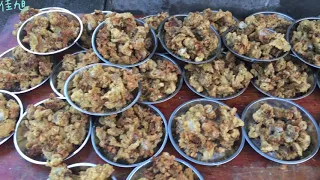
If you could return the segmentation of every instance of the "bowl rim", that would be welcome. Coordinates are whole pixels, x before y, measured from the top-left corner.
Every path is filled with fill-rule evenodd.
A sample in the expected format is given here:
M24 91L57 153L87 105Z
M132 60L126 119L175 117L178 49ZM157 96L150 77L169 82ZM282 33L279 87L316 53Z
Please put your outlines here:
M23 153L18 144L17 135L18 129L23 119L27 114L27 112L24 112L22 116L19 120L16 125L14 136L14 146L19 155L24 159L34 164L42 165L46 165L47 161L41 161L35 160ZM82 150L89 140L92 129L92 119L90 115L89 118L89 122L88 120L89 126L89 128L87 134L85 138L79 147L70 153L64 160L64 161L67 160L75 155ZM42 104L46 101L50 99L50 98L46 99L45 99L34 104L34 106L38 106ZM55 97L57 98L65 101L66 99L62 97Z
M320 70L317 70L316 75L316 79L318 88L320 88Z
M153 47L150 53L146 58L142 60L137 63L133 64L118 64L112 63L103 57L100 53L97 48L96 39L98 32L106 23L105 21L103 22L101 22L96 28L93 33L91 41L92 47L93 50L98 57L104 62L108 64L116 65L119 66L129 68L138 66L142 64L151 58L155 53L158 46L158 39L156 34L154 30L149 25L149 28L151 35L152 40L154 41L153 46ZM136 18L135 19L136 23L142 24L144 25L146 24L143 20Z
M98 65L104 66L117 68L122 69L129 70L128 68L122 67L118 65L103 63L94 63L96 64L91 64L81 68L73 72L68 78L65 83L64 88L64 95L68 103L74 108L81 112L89 115L100 116L106 116L120 113L128 109L134 105L139 99L141 95L141 84L139 80L139 82L137 95L134 98L128 105L119 110L110 112L98 113L88 111L81 108L72 101L68 93L69 92L68 87L69 83L73 80L74 76L85 70Z
M197 102L208 102L209 104L214 103L218 105L226 106L230 108L231 107L222 102L215 100L204 98L199 98L197 99L193 99L189 101L183 103L176 108L171 115L168 124L168 130L169 138L175 150L181 155L188 160L196 164L207 166L218 166L229 162L238 156L242 150L244 146L245 142L244 134L242 133L241 132L241 136L238 141L240 142L238 149L233 154L233 155L228 158L218 162L206 162L194 159L187 155L179 146L176 142L173 136L172 131L173 121L176 116L177 112L179 111L185 106L192 103ZM242 120L236 112L236 117ZM239 127L239 132L240 131L243 127L240 129Z
M19 28L17 35L17 41L20 47L21 47L26 51L32 54L39 55L51 55L59 53L64 51L70 48L78 41L82 34L83 30L83 24L81 20L78 16L71 12L67 10L63 10L63 7L62 9L48 10L43 11L31 17L24 22ZM49 13L53 13L54 12L65 14L67 14L74 17L78 22L80 27L79 27L80 29L77 38L74 39L68 46L61 49L50 52L45 52L45 53L33 51L30 49L26 48L20 39L20 35L22 32L25 26L30 22L36 17L44 15Z
M164 41L164 26L165 24L170 18L175 17L188 17L188 14L176 14L178 15L174 15L170 16L163 21L162 22L159 26L158 29L158 37L160 42L163 47L170 55L179 60L186 63L195 64L202 64L214 61L220 54L222 51L222 43L220 34L217 31L210 23L210 27L213 33L214 33L218 40L218 45L216 49L215 50L213 50L217 52L210 58L203 61L195 62L197 61L192 60L188 60L184 58L181 57L173 52L167 47L165 42Z
M273 100L281 102L285 102L290 104L295 107L296 107L301 111L306 114L315 127L318 139L317 141L318 145L319 146L315 148L310 155L302 159L298 160L281 160L270 156L265 153L264 153L257 147L256 147L248 136L244 126L242 129L242 133L244 136L249 145L259 154L265 158L278 163L283 164L291 165L296 164L302 163L307 161L313 157L317 153L319 149L320 139L319 129L318 125L310 113L307 111L301 106L289 100L271 97L266 97L259 99L252 102L243 110L241 118L244 122L245 116L250 108L256 103L268 100Z
M79 163L75 163L67 166L68 170L69 169L77 167L94 167L98 165L98 164L91 163L85 162L81 162ZM113 174L111 177L112 180L117 180L117 179ZM48 180L50 180L49 178Z
M130 168L134 167L139 166L145 162L157 156L162 152L165 147L167 143L168 138L168 134L167 127L168 127L166 118L160 110L154 106L150 104L146 104L138 103L136 104L141 105L147 107L151 109L160 116L163 122L163 129L165 133L163 139L163 141L160 147L157 152L154 153L154 155L147 159L141 162L132 164L121 164L113 161L105 157L100 151L97 144L95 142L96 123L94 123L91 133L91 140L93 148L97 155L104 161L114 166L125 168Z
M259 11L261 12L257 12L252 14L246 17L253 16L255 16L260 14L265 15L275 14L279 17L284 19L288 21L291 21L292 24L295 20L295 19L288 15L280 12L274 11Z
M179 66L177 62L176 62L171 58L163 54L159 53L155 53L153 57L151 57L148 61L152 59L155 56L159 56L163 59L160 60L167 60L171 62L172 63L177 66L180 72L180 76L177 83L176 90L171 94L165 98L152 102L153 101L138 101L141 102L143 104L158 104L166 101L171 99L172 98L176 95L177 95L180 90L181 90L183 83L184 76L184 72L180 66ZM146 60L145 64L147 62Z

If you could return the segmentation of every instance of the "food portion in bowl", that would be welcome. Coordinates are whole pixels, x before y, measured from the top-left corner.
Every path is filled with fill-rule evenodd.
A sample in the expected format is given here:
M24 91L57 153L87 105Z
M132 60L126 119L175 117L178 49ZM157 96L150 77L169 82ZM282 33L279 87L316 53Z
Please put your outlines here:
M271 62L266 64L264 63L256 63L252 64L252 68L251 71L255 78L253 82L257 86L263 91L273 96L281 98L292 98L300 96L308 92L308 90L312 87L311 80L315 81L314 76L312 70L306 64L298 62L293 57L289 55L275 62Z
M19 116L20 112L20 107L16 101L15 100L6 98L4 94L2 93L0 93L0 139L8 136L14 131L16 122Z
M137 23L134 17L131 13L113 13L106 15L105 24L98 30L95 40L98 52L107 60L112 63L117 64L132 65L140 62L147 58L151 54L150 49L152 46L152 40L150 36L150 28L147 23L142 25Z
M25 6L27 7L24 7L21 11L19 15L19 18L20 22L14 25L14 31L11 33L15 36L17 36L18 31L21 26L26 20L39 13L40 13L40 10L38 9L33 8L29 6Z
M320 31L320 20L304 20L300 22L297 28L297 29L293 31L293 35L291 39L291 43L293 46L293 50L297 52L300 55L307 61L317 66L320 66L320 35L319 37Z
M118 115L115 115L100 117L99 122L101 126L96 127L96 135L98 139L98 145L106 155L108 160L122 164L133 164L141 162L146 159L152 157L156 152L158 147L165 136L165 127L162 119L160 115L156 113L150 108L146 107L137 104L132 107Z
M209 7L202 12L204 17L209 20L212 26L221 34L222 34L229 29L235 26L236 26L237 21L233 18L232 13L229 11L222 11L221 9L217 12L212 11Z
M78 111L69 105L62 99L57 98L51 95L50 99L46 100L44 103L37 106L29 105L26 111L26 115L23 119L20 125L23 130L20 138L19 136L17 142L25 140L26 142L23 153L33 159L46 159L49 164L54 166L60 163L72 153L76 148L82 144L88 132L89 120L89 116Z
M26 90L36 86L43 82L51 74L53 67L52 57L48 56L39 56L26 52L22 48L18 46L12 50L12 57L0 57L0 89L8 90L9 91L14 92Z
M180 57L189 61L193 61L198 62L205 61L215 54L219 44L219 40L210 25L210 21L203 17L198 11L194 13L189 13L189 15L182 20L180 20L174 16L169 18L167 22L165 22L164 27L164 41L168 49Z
M102 65L103 64L97 64L81 71L74 76L71 80L68 86L68 93L70 98L73 102L82 109L92 112L97 113L101 113L121 110L135 99L135 97L133 94L135 90L139 88L139 75L132 72L132 70L123 69L115 67Z
M237 108L230 108L226 106L219 105L219 107L215 108L209 104L205 105L199 104L190 107L187 112L181 114L174 119L176 120L175 131L179 147L190 157L198 160L206 162L213 161L219 159L223 159L229 154L233 154L236 150L234 148L235 142L241 139L241 127L244 126L243 121L236 116Z
M285 160L293 160L299 158L301 158L310 145L311 139L307 132L308 124L303 118L300 111L296 107L286 108L273 107L273 106L267 103L263 103L257 111L254 112L252 116L254 123L249 126L249 130L248 134L249 138L254 139L260 140L260 150L264 153L274 153L278 159Z
M230 52L228 52L227 55L222 55L218 56L216 60L212 62L199 65L189 64L185 66L186 74L186 80L194 90L205 95L210 97L217 98L232 96L248 86L250 81L253 77L251 73L247 69L244 63L239 60Z
M146 23L157 32L157 30L162 22L167 18L169 17L169 13L167 12L160 12L162 13L158 13L157 15L146 17L148 18L146 18L142 20Z
M90 64L98 63L100 60L93 51L94 50L90 49L89 50L85 52L81 52L76 54L68 54L63 57L61 69L59 69L59 72L57 76L56 86L57 90L62 94L64 94L64 87L65 83L68 78L74 71Z

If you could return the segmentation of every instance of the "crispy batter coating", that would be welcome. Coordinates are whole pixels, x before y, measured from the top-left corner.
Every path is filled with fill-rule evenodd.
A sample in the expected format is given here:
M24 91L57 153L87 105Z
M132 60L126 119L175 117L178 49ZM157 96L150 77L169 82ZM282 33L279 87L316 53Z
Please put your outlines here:
M81 113L73 108L64 101L55 97L52 93L50 99L38 106L29 105L26 111L27 115L23 118L22 124L26 129L23 136L27 139L26 146L26 154L31 157L37 157L42 156L47 160L50 165L54 166L60 163L79 145L81 145L87 134L87 128L89 121L89 116Z
M39 9L35 9L30 7L31 6L26 6L26 7L22 9L19 15L20 22L14 25L14 31L11 33L15 36L17 36L18 31L21 26L26 20L39 13L40 11Z
M14 130L17 119L19 117L20 109L19 105L18 104L15 100L11 99L7 99L4 95L5 94L0 93L0 139L6 137L11 134Z
M127 70L113 67L109 67L103 66L99 64L82 71L75 76L70 84L69 89L69 94L72 101L76 103L79 107L88 111L97 113L118 110L123 108L126 106L135 98L132 93L138 88L138 83L139 75L132 73L132 70Z
M17 91L26 90L35 86L39 84L44 80L51 74L53 66L52 59L50 56L39 56L29 53L25 51L20 47L16 47L12 52L13 58L6 57L4 58L0 58L0 89L4 89L10 91Z
M210 21L211 25L221 34L222 34L229 29L235 26L237 22L236 21L233 17L231 12L229 11L222 11L221 9L217 12L213 12L210 8L203 10L203 16Z
M189 156L196 159L203 161L209 161L226 156L228 153L233 152L234 145L236 141L240 139L240 127L244 125L243 121L236 117L237 108L230 108L226 106L220 106L217 108L215 108L211 105L207 105L197 104L189 108L187 112L175 118L176 120L176 133L178 136L179 147Z
M297 28L298 29L293 32L293 38L292 36L291 42L293 45L293 49L301 55L302 55L304 59L315 65L320 66L320 20L304 20L299 23L299 24Z
M136 104L131 108L130 108L119 115L105 116L100 118L99 121L102 126L96 128L96 135L99 140L99 145L105 152L108 156L109 159L115 162L119 161L124 162L130 164L136 163L153 156L155 152L157 147L162 140L164 128L163 122L161 117L150 109Z
M150 54L149 50L152 44L151 36L150 38L149 34L150 28L148 24L140 25L137 24L134 17L131 13L114 13L106 15L105 25L101 28L97 34L96 40L97 48L98 52L106 59L112 63L119 64L135 64L143 60Z
M214 54L218 46L218 39L212 30L210 26L210 21L204 18L198 11L194 13L190 13L183 21L179 20L175 17L170 17L164 26L164 32L165 44L172 52L185 59L198 62L207 60L210 56Z
M145 24L146 23L157 32L157 30L160 25L165 19L169 17L169 13L167 12L162 12L160 13L159 13L155 16L151 16L145 19L144 20Z
M307 65L294 61L290 55L275 62L265 64L259 63L252 64L252 68L251 70L252 74L256 77L255 83L258 87L264 91L269 93L274 96L282 98L292 98L306 93L311 87L309 80L313 77L313 73L311 69Z
M36 17L24 27L24 31L26 32L26 36L22 40L23 43L27 43L32 51L40 52L42 53L51 52L62 49L66 47L75 39L76 39L79 34L80 30L80 25L78 21L68 19L66 15L58 12L52 12L47 14L47 16L38 16Z
M250 81L253 77L251 73L247 69L244 63L239 60L230 52L228 52L227 55L223 55L219 57L214 62L199 65L189 64L185 66L188 81L191 86L198 92L213 97L225 97L233 95L249 85Z
M310 136L306 133L307 126L307 122L303 120L301 113L295 106L289 109L274 107L264 102L260 107L252 116L254 120L254 124L249 127L249 137L254 139L259 138L261 142L260 150L265 153L270 152L275 152L278 159L293 160L303 156L303 152L307 150L309 146L311 141Z

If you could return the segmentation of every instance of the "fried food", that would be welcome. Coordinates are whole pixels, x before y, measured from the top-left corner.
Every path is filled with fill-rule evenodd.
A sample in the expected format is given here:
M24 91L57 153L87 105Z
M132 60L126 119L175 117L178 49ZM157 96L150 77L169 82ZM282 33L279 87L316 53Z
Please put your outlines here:
M161 12L154 16L150 16L150 17L144 19L145 24L146 23L157 32L157 30L160 25L165 19L169 17L169 16L168 12Z
M137 89L138 85L139 75L132 73L132 70L121 69L109 66L103 66L99 64L86 69L75 75L75 77L71 80L69 88L69 95L72 101L76 103L79 107L83 109L91 112L100 113L112 111L119 110L123 108L129 104L134 98L133 91Z
M320 66L320 35L319 37L320 31L320 20L304 20L299 23L297 30L293 31L293 35L291 41L294 50L299 54L307 61L318 66Z
M5 94L0 93L0 139L8 136L14 131L16 122L19 116L20 110L20 108L18 104L15 100L11 99L7 99L4 95Z
M189 156L193 158L197 159L201 161L211 161L216 159L224 157L228 154L233 153L235 147L235 142L240 139L241 133L240 135L241 128L239 127L244 126L243 121L236 116L237 108L230 108L226 106L220 106L216 108L209 104L205 105L200 104L196 104L188 109L188 111L175 118L176 122L176 133L178 136L179 147Z
M300 111L295 107L289 108L289 109L274 107L269 104L265 103L260 106L260 107L252 116L255 124L250 125L248 134L250 138L256 139L260 139L261 145L260 150L265 153L271 152L275 152L278 159L293 160L303 156L304 151L306 151L310 145L311 140L310 135L306 132L308 123L305 120L304 121Z
M51 74L53 66L52 59L50 56L39 56L26 52L19 46L12 50L13 58L5 57L0 59L0 89L8 90L12 92L26 90L30 88L34 87L38 85L46 79Z
M229 29L235 26L237 22L233 17L231 12L229 11L222 11L221 8L218 12L214 12L209 8L207 9L206 9L202 12L204 17L209 20L212 26L221 34L222 34Z
M60 164L70 153L76 149L76 147L82 144L87 134L87 130L89 122L89 116L82 113L73 108L63 100L55 97L51 94L50 98L42 104L37 106L29 105L26 111L27 113L21 124L23 129L25 130L22 135L26 139L25 154L31 157L43 157L47 160L48 164L54 166Z
M210 21L204 18L198 11L194 13L190 13L183 21L179 20L175 17L170 17L164 26L164 38L166 46L175 54L187 60L199 62L204 61L214 54L218 47L218 38L212 30L210 25Z
M239 60L230 52L228 52L227 55L222 55L212 62L198 65L190 64L185 65L186 77L190 85L198 92L213 97L225 97L233 95L245 88L249 85L250 81L253 77L251 73L247 69L244 63Z
M26 32L26 36L23 38L22 42L27 44L30 46L30 50L42 53L51 52L62 49L68 46L76 39L80 32L80 25L78 21L68 19L68 17L62 13L58 12L47 13L47 16L37 16L31 21L27 23L23 30Z
M22 9L19 15L20 22L19 23L14 25L14 31L11 33L15 36L17 36L18 31L21 26L26 20L39 13L40 11L39 9L35 9L30 7L31 6L26 6L26 7Z
M161 156L152 158L152 166L145 171L142 178L138 179L141 180L162 180L166 179L175 180L175 179L180 180L192 180L196 179L195 175L191 169L176 161L175 160L175 156L168 154L170 153L164 152Z
M311 69L305 64L296 62L290 55L277 61L270 63L265 64L259 63L252 64L251 72L257 78L254 82L259 88L268 93L275 96L282 98L292 98L307 93L310 88L311 88L310 79L313 78L313 73Z
M146 24L142 25L138 25L135 20L134 16L130 13L113 13L106 16L105 25L98 31L96 39L96 43L98 52L106 59L112 63L117 64L124 64L126 65L135 64L147 58L150 53L150 49L152 44L152 40L149 35L150 27Z
M99 145L104 151L108 158L109 159L115 162L119 161L124 162L129 164L133 164L144 160L154 155L157 148L162 139L165 134L163 134L165 128L161 117L149 108L141 106L137 104L132 107L118 115L104 116L99 119L101 126L96 128L96 135L99 140Z
M93 51L92 49L87 50L89 51L79 53L74 55L70 54L68 54L63 57L62 66L57 76L57 82L56 86L58 91L62 94L64 94L64 88L65 82L68 78L74 71L90 64L98 63L100 61L99 59Z

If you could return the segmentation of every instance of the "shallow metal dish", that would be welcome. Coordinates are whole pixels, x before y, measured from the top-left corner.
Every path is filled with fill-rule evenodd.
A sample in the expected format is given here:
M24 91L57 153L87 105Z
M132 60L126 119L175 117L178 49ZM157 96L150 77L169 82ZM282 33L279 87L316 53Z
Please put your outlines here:
M178 142L179 138L175 131L176 122L175 118L183 113L186 113L189 109L191 107L197 104L207 105L208 104L212 105L215 108L221 106L227 106L227 105L221 102L214 100L200 98L202 99L196 99L188 101L182 104L174 110L174 111L170 117L168 125L168 132L170 140L175 149L185 158L190 161L197 164L208 166L216 166L224 164L232 160L240 153L243 148L245 141L245 139L243 133L239 128L241 135L239 140L235 141L234 147L234 151L228 151L226 152L227 156L228 157L224 156L217 155L214 160L206 162L195 159L187 155L179 146L177 142ZM236 113L236 117L240 118Z
M144 173L146 169L152 166L152 159L150 159L148 160L132 170L132 171L128 176L126 179L127 180L138 180ZM193 172L197 178L194 179L196 180L204 180L204 179L198 170L193 166L187 162L181 159L177 158L175 158L175 160L184 166L189 168L192 169Z
M17 40L19 45L26 51L33 54L40 55L50 55L59 53L64 51L70 48L71 47L77 42L81 35L83 31L83 26L82 22L78 16L64 9L59 9L55 10L46 10L35 15L30 18L23 23L20 27L17 34ZM61 49L50 52L44 52L46 53L40 52L32 51L27 43L23 43L22 41L25 36L26 36L26 31L25 33L24 29L29 22L33 21L34 18L39 16L43 16L45 17L49 14L47 13L52 13L55 12L65 15L69 20L73 20L78 21L80 28L79 34L78 34L77 38L72 41L68 46Z
M113 165L114 166L127 168L139 166L145 162L149 160L151 160L152 157L146 159L139 162L133 164L129 164L125 162L115 162L108 158L108 156L104 151L99 145L99 140L97 136L96 135L96 127L101 126L101 125L98 120L97 118L93 126L93 130L91 132L91 141L94 149L96 153L97 153L99 157L109 164ZM149 104L144 104L138 103L139 105L143 107L147 107L151 110L156 114L157 114L162 118L163 124L163 133L162 142L159 142L154 155L152 156L157 156L161 153L165 146L167 142L168 137L167 128L167 122L164 116L161 111L154 106Z
M48 7L46 8L39 9L40 11L41 12L54 10L58 10L72 12L67 9L59 7Z
M128 109L134 105L138 100L141 94L141 85L139 81L139 87L131 93L134 95L134 99L126 106L119 110L115 111L111 111L100 113L91 112L83 109L78 105L73 102L70 97L69 92L69 84L77 74L81 73L85 70L90 68L94 66L100 65L109 67L113 67L121 69L124 69L129 70L126 68L122 67L118 65L114 65L103 63L95 63L97 64L92 64L79 69L73 72L65 82L64 91L66 99L71 106L81 112L89 115L100 116L104 116L121 113L122 112Z
M283 19L292 23L295 21L292 17L286 14L278 12L272 11L264 11L260 12L257 12L253 14L249 15L250 16L255 16L260 14L265 15L271 15L276 14L278 17Z
M252 148L258 153L264 157L272 161L283 164L297 164L302 163L312 158L317 152L319 148L320 141L319 134L319 129L316 122L310 114L302 107L295 103L291 101L277 98L263 98L253 102L246 107L242 114L242 119L245 123L245 126L241 129L243 130L242 134L244 134L245 138ZM308 149L303 152L303 157L298 160L281 160L276 158L276 154L272 152L267 153L263 153L260 149L260 139L252 139L248 137L247 133L250 125L254 123L252 116L255 111L258 110L263 103L267 103L273 106L287 109L293 107L297 107L301 113L303 117L303 119L307 121L308 127L307 131L311 138L311 143Z
M310 66L320 69L320 66L318 66L310 62L309 61L309 60L304 59L304 57L294 50L293 45L291 42L291 39L293 35L293 31L295 31L301 21L306 20L320 20L320 17L306 17L308 18L304 18L296 20L293 24L290 25L287 31L286 35L286 39L290 44L292 46L291 50L295 56L297 56L298 59L307 64Z
M154 54L157 48L158 44L158 42L156 34L152 28L150 26L150 32L149 30L148 36L151 37L152 42L152 46L148 49L150 53L145 59L140 61L140 62L133 64L116 64L116 65L124 67L133 67L138 66L142 64L151 58ZM99 31L105 24L105 22L103 22L99 24L93 33L92 38L92 47L94 51L99 58L106 63L111 64L115 64L110 62L102 56L98 50L97 51L96 37ZM143 25L145 24L144 21L141 20L136 18L135 20L138 26L139 25Z
M12 100L16 101L20 108L20 111L19 116L18 116L16 121L19 121L23 114L23 105L20 99L16 95L11 92L3 90L0 90L0 94L1 92L7 100L13 99ZM11 133L11 134L6 137L2 138L0 138L0 145L2 145L4 143L13 136L14 132Z
M203 61L197 62L193 60L188 60L184 58L181 57L173 52L166 46L165 39L164 40L165 33L164 26L168 19L172 17L176 17L179 20L184 21L184 19L189 15L184 14L182 15L175 15L168 18L164 21L163 21L159 27L159 32L158 36L161 43L165 50L172 56L179 60L180 60L187 63L196 64L202 64L210 62L214 60L221 52L221 45L222 47L221 39L219 34L215 29L214 27L210 25L212 31L216 36L218 39L218 46L215 50L213 55L209 56L208 59Z
M25 127L22 127L21 124L23 120L23 119L27 114L27 112L25 112L19 120L16 126L14 137L14 145L16 150L22 158L32 163L40 165L46 165L46 159L43 157L31 157L27 156L24 152L26 143L26 138L22 136L26 130ZM84 147L88 141L92 130L92 127L91 116L89 116L89 123L87 123L87 134L81 145L76 148L75 149L74 151L70 153L68 157L64 159L66 160L72 157L77 154L80 150L84 148ZM34 105L37 106L42 104L49 99L45 99L45 100L39 102ZM58 98L60 99L65 100L65 98L59 97Z

